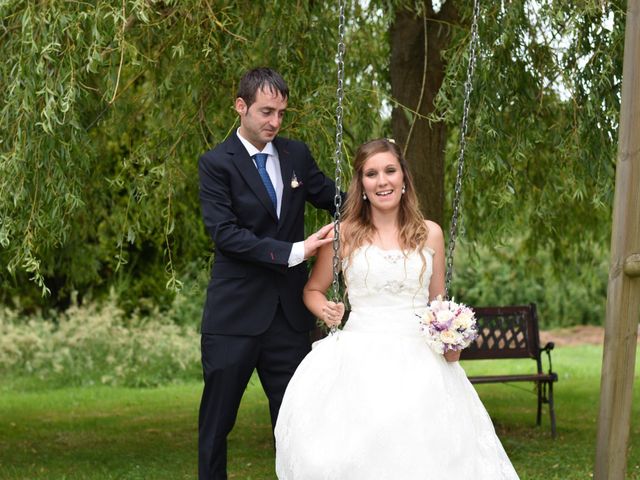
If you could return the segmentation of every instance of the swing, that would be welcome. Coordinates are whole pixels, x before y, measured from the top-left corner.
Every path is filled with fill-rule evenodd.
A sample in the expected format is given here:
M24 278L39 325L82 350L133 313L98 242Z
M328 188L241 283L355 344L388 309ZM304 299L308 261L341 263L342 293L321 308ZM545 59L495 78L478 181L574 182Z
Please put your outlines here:
M468 379L473 383L518 382L535 382L538 400L536 422L539 426L541 422L542 405L546 403L549 407L552 437L556 437L556 423L553 398L553 383L558 381L558 375L552 371L550 351L555 347L551 341L542 349L539 344L538 322L534 304L522 306L494 307L475 308L480 333L480 341L471 343L468 349L463 350L462 358L466 360L504 358L531 358L536 360L537 371L529 374L476 376ZM470 100L479 39L478 30L479 5L478 0L474 0L469 49L469 57L464 92L463 113L461 125L452 217L446 255L445 297L449 298L450 289L453 272L453 258L461 212L460 206ZM345 51L344 34L345 25L344 8L345 0L339 0L339 36L337 57L338 71L337 104L336 113L335 178L336 190L334 200L335 209L334 222L332 301L339 302L340 240L340 217L342 174L342 138L344 66L344 55ZM545 374L542 368L542 354L547 353L549 369ZM330 335L336 334L337 326L330 328Z
M463 113L460 133L459 148L453 205L453 210L446 256L445 298L448 297L453 271L453 257L458 231L458 223L461 216L460 205L466 143L466 136L468 128L468 118L471 92L473 88L472 83L477 55L477 47L479 40L478 28L479 6L478 0L474 0L469 49L469 59L464 91ZM332 297L333 301L339 301L340 241L340 208L342 204L341 188L342 184L342 170L343 126L344 70L345 38L345 0L339 0L339 35L337 53L337 84L336 131L334 156L335 166L335 185L336 189L334 198L335 212L333 218L334 225ZM337 326L330 329L331 334L335 333Z

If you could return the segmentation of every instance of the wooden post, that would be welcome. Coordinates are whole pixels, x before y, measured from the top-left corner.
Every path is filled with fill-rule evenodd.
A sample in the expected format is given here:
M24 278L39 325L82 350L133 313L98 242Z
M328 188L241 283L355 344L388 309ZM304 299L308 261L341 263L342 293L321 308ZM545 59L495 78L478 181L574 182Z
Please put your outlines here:
M594 478L598 480L624 480L626 473L636 349L637 345L637 328L640 315L640 0L628 0L624 52L621 106L611 246L611 261L609 273L599 415Z

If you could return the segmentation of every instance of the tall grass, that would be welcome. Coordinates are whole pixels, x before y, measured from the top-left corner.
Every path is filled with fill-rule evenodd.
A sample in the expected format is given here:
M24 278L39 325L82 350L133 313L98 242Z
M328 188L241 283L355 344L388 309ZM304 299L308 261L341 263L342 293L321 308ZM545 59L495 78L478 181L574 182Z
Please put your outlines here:
M195 380L200 377L199 354L199 334L193 326L178 324L166 318L166 313L156 311L153 316L126 315L112 300L99 305L94 303L82 307L73 306L64 312L51 315L47 318L41 315L35 315L26 319L9 309L0 310L0 374L7 376L34 376L53 386L92 385L156 386L169 382L188 379Z

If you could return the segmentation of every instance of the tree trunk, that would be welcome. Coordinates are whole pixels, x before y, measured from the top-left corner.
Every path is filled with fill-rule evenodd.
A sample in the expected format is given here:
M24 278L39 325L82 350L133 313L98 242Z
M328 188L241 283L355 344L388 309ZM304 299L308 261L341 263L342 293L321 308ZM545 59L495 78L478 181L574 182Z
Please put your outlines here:
M392 95L402 105L425 116L434 110L433 101L443 81L445 66L441 57L441 51L449 46L451 38L450 28L446 25L457 23L459 14L451 1L445 2L438 14L434 13L430 0L424 3L426 18L399 6L396 10L394 22L390 28L391 44L391 57L390 62ZM429 122L425 119L409 114L401 107L394 107L392 114L392 127L395 140L404 151L413 175L422 210L426 217L442 225L444 206L444 159L447 131L445 122ZM425 19L427 52L425 56ZM425 75L425 57L427 62Z

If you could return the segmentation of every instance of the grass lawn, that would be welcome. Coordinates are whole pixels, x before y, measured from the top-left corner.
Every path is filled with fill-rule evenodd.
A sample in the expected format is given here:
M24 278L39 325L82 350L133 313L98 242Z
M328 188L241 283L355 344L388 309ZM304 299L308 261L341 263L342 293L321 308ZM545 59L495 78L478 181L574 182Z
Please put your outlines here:
M152 389L134 389L103 387L48 389L27 379L5 380L0 383L0 479L190 479L196 476L196 436L197 412L201 387L198 382ZM535 427L536 400L529 385L481 385L478 390L496 426L497 432L522 479L590 479L593 465L599 396L599 372L602 349L595 346L560 347L553 353L554 367L561 379L556 386L556 411L559 437L554 441L550 438L548 416L545 411L542 428ZM254 379L244 398L236 427L230 439L230 479L274 479L272 442L266 402L258 381ZM636 375L627 479L640 480L640 381ZM469 373L495 372L500 364L506 371L528 371L533 361L469 362L463 365Z

